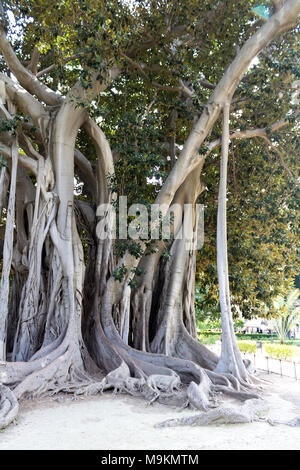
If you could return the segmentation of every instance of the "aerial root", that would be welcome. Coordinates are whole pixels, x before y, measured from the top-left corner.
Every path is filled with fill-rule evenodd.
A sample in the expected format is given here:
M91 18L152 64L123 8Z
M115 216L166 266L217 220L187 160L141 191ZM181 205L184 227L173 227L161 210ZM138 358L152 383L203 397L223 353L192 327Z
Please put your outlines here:
M0 429L7 427L17 416L19 409L18 401L15 395L12 390L5 386L0 384Z
M263 385L270 384L271 384L271 382L265 379L260 378L251 374L250 376L249 374L250 381L251 379L252 384L256 384L260 389Z
M0 364L1 380L6 384L14 387L14 396L18 399L24 396L28 398L34 398L49 395L53 395L63 391L71 393L79 388L83 382L91 384L92 379L85 371L76 345L69 341L64 341L54 350L44 356L29 362L9 363L5 362Z
M91 396L99 394L103 394L104 387L103 386L103 381L99 381L101 382L94 382L86 384L83 384L73 392L74 394L74 399L78 398L80 395L87 396Z
M226 424L236 424L256 422L264 422L273 426L282 424L293 427L300 426L300 416L297 417L288 421L284 421L274 420L265 416L260 415L268 412L268 405L264 400L255 398L247 400L241 407L230 406L222 407L204 412L196 415L179 418L169 419L160 423L158 423L153 427L158 428L184 426L200 426Z
M216 412L205 416L211 416L213 420L223 420L216 402L216 396L220 393L226 394L243 401L259 397L248 383L242 383L230 374L219 374L205 369L190 361L162 355L143 353L131 349L125 350L121 349L119 366L115 368L104 377L99 373L91 374L86 371L78 344L73 342L70 335L64 335L51 345L44 346L28 363L0 363L1 380L3 384L0 390L0 424L4 427L16 417L18 410L17 400L24 396L31 398L49 395L53 396L61 392L71 394L73 399L77 399L80 395L87 396L101 394L107 390L112 390L113 394L124 393L143 398L150 404L156 401L167 404L190 406L207 413ZM203 418L198 422L195 417L195 425L200 425ZM13 387L13 392L6 386Z
M213 388L214 391L218 393L222 393L237 399L241 401L245 401L253 398L254 399L259 399L260 397L259 395L253 392L247 391L237 391L230 388L218 385L215 385Z
M276 424L284 424L292 427L296 427L300 426L300 416L297 417L292 419L288 421L282 422L284 421L272 420L268 420L269 424L275 425Z
M260 399L247 400L247 402L239 407L232 406L222 407L211 410L195 415L181 418L169 419L154 426L157 428L183 426L203 426L213 424L230 424L247 423L260 420L259 414L267 411L266 403Z

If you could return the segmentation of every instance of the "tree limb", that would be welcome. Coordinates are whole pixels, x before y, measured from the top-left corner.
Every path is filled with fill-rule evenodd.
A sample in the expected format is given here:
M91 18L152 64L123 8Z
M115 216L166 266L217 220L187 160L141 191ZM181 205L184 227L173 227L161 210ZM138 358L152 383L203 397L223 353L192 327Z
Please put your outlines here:
M297 19L300 12L300 4L299 0L288 0L280 11L271 16L269 20L251 37L247 40L225 72L222 78L212 94L199 119L190 134L173 168L160 191L156 199L155 203L162 204L170 204L177 189L187 176L197 165L199 155L198 151L219 116L225 102L230 101L241 79L246 72L255 56L277 36L281 33L289 29L297 24Z
M55 106L61 104L63 98L56 93L37 79L30 70L26 69L21 63L17 57L11 45L7 39L6 34L1 24L0 26L0 49L7 64L10 69L24 89L25 89L30 93L36 96L48 105Z
M57 68L59 64L51 64L51 65L41 70L36 73L36 77L39 78L44 75L50 72L56 68ZM77 58L79 56L70 56L72 57L68 57L63 61L64 63L64 64Z
M37 176L37 162L33 159L32 158L20 153L18 153L18 163L31 172L36 176ZM6 145L1 142L1 154L7 159L11 159L11 151L10 147Z
M90 162L78 149L75 149L74 154L74 158L75 164L78 168L80 172L80 175L86 184L89 192L90 193L94 196L96 195L97 189L97 185L96 180L91 163Z
M40 52L36 46L35 46L32 53L31 58L27 67L27 68L32 74L37 75L37 68L40 56Z
M132 66L136 68L150 85L158 89L160 89L166 91L180 93L180 92L191 98L195 97L194 96L194 93L181 81L183 80L179 80L180 85L181 86L177 87L166 85L161 84L155 81L151 81L147 74L145 72L143 68L143 65L137 62L136 62L125 54L121 52L120 55L129 62Z
M12 80L4 74L0 74L0 84L2 81L3 86L0 86L0 95L4 104L9 96L10 101L16 105L18 109L22 111L25 115L29 115L34 123L40 130L44 139L46 134L46 129L49 120L49 116L42 105L42 104L21 86L17 83Z
M266 136L262 136L262 137L268 144L271 148L278 156L281 164L286 171L290 178L295 178L295 176L294 174L289 168L286 164L282 153Z

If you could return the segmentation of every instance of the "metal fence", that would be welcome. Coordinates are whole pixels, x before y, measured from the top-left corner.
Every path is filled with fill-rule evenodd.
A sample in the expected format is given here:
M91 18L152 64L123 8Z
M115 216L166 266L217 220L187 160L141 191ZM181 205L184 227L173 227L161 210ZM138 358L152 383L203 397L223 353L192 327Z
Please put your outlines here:
M291 377L295 378L295 380L300 380L300 363L293 361L288 361L280 359L271 358L268 356L259 355L255 354L243 353L245 358L250 359L255 369L263 370L268 372L266 373L273 373L278 374L282 376Z
M263 354L262 352L256 353L250 353L242 352L243 356L251 361L255 369L265 371L268 373L278 374L284 377L290 377L296 380L300 380L300 363L295 361L289 361L280 359L272 358ZM217 344L209 345L209 348L218 355L222 354L221 353L221 343Z

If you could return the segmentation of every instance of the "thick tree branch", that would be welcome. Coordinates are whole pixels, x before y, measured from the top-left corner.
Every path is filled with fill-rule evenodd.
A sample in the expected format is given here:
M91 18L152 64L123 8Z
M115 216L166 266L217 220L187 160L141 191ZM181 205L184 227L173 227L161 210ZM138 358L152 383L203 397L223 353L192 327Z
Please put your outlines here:
M12 80L4 74L0 74L0 84L3 83L0 87L0 95L3 103L9 98L11 102L17 106L17 108L25 114L30 116L33 122L40 130L44 138L46 134L46 128L49 120L49 116L42 105L28 92L17 83Z
M20 131L18 132L19 142L26 154L31 156L34 159L38 161L39 160L43 158L43 156L35 149L30 140L22 131Z
M41 70L36 73L36 77L39 78L44 75L50 72L55 69L60 65L56 63L55 64L51 64L51 65ZM77 55L75 56L67 57L67 58L63 60L64 65L65 64L77 58L78 57Z
M274 9L275 12L278 12L281 8L283 4L283 0L272 0L272 2Z
M91 193L95 198L97 191L97 185L96 180L91 163L90 162L78 149L75 149L74 156L75 165L79 168L80 175L86 184L88 188L89 193Z
M27 170L31 172L36 176L37 176L37 162L33 159L32 158L21 153L18 153L18 163L22 166ZM2 142L1 143L1 154L7 159L11 160L11 148Z
M285 162L284 157L282 153L267 137L268 136L261 136L267 143L271 148L273 152L275 152L277 155L281 164L289 176L289 177L294 178L295 178L295 176L294 174L289 168Z
M0 49L8 66L12 72L18 80L22 87L32 94L37 96L37 97L48 105L55 106L61 104L63 98L57 94L52 90L37 79L30 70L26 69L21 63L17 57L6 36L6 34L2 26L0 24Z
M108 202L109 196L107 192L107 175L114 175L114 164L113 157L110 146L104 134L100 128L92 119L88 119L84 124L84 128L87 133L93 140L95 146L96 152L98 159L98 166L100 171L98 173L98 178L99 182L98 187L98 202L103 203Z
M298 16L300 13L300 4L299 0L288 0L283 7L266 22L251 38L247 40L230 65L226 70L224 75L214 91L197 123L191 132L173 168L156 199L156 203L163 204L161 203L170 204L176 191L182 182L186 177L197 165L199 155L198 151L219 116L225 102L230 101L239 83L255 56L277 36L284 31L296 25Z
M179 80L180 86L177 87L166 85L161 84L155 81L151 81L151 80L144 70L143 65L135 61L123 53L120 53L121 57L122 57L128 61L132 66L138 70L145 79L149 85L161 90L178 93L183 93L187 96L191 98L195 97L194 96L193 92L181 81L183 80Z
M36 46L35 46L32 53L30 61L27 67L27 68L33 75L37 75L37 69L39 61L40 56L40 52Z

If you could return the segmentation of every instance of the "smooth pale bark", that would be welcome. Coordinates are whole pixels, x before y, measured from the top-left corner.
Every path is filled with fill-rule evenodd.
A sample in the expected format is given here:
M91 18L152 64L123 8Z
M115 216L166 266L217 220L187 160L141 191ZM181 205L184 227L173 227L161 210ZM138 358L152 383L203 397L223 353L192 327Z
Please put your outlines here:
M0 220L1 222L2 215L2 211L5 205L5 203L7 196L7 192L9 185L9 179L8 170L6 166L1 167L0 180Z
M230 103L225 103L223 112L222 145L220 167L220 177L218 201L217 226L217 267L219 286L219 296L221 313L222 329L222 341L221 356L215 371L223 373L230 373L238 378L247 379L247 373L238 348L236 342L233 325L230 296L228 261L227 236L227 175L227 171L229 148L229 127Z
M27 323L16 341L21 345L36 331L35 319L46 312L46 332L41 327L41 348L38 343L20 348L20 357L28 362L0 362L1 382L13 388L17 399L27 394L33 396L48 392L88 390L92 382L94 394L101 391L91 370L97 366L110 375L112 370L116 380L112 386L117 390L127 390L123 380L145 379L151 375L165 375L178 381L177 373L183 384L190 384L187 396L192 403L199 403L207 409L210 397L215 391L228 392L241 398L241 381L227 373L217 374L213 371L217 361L216 355L210 354L190 336L183 324L184 308L190 309L191 299L183 302L183 292L190 294L192 264L188 254L182 251L181 243L174 243L172 248L174 256L165 290L166 308L161 308L161 339L164 333L169 344L165 350L176 357L136 350L127 345L129 290L124 288L130 277L117 284L112 275L114 267L112 244L95 242L89 253L95 256L90 262L88 274L94 273L95 277L86 279L85 287L91 278L95 281L94 290L85 291L83 287L84 266L83 251L76 227L74 209L74 164L75 142L78 129L84 126L94 141L99 160L97 174L97 197L100 202L109 202L113 196L109 190L106 178L109 171L113 171L113 162L109 145L96 125L90 121L86 110L76 107L77 102L87 103L101 92L120 72L117 66L110 69L106 79L100 84L95 73L91 89L85 91L78 82L65 98L60 98L51 111L31 95L36 95L42 103L55 103L58 95L40 84L30 72L23 69L3 34L0 39L0 47L9 66L21 84L17 84L4 76L0 76L2 105L11 100L21 112L30 115L40 134L45 158L44 166L36 165L36 174L39 179L35 201L35 221L41 223L41 233L33 230L29 241L30 269L22 289L24 296L28 290L33 300L24 313L19 310L19 324ZM300 1L289 0L283 8L268 20L260 30L246 42L214 91L202 115L192 131L178 159L155 202L165 204L166 212L172 201L182 195L182 203L188 197L195 203L196 192L183 191L186 182L195 175L194 171L205 158L197 152L218 118L225 103L229 102L240 80L254 57L280 32L293 25L300 10ZM141 290L136 306L136 313L145 302L144 325L151 307L153 286L151 284L146 301ZM81 332L82 298L86 292L95 294L94 302L88 302L84 320L84 343ZM122 339L112 318L119 308L124 310ZM137 266L138 260L127 254L119 261L132 269ZM41 176L42 167L46 174L46 162L53 175L53 181L46 183ZM160 259L154 256L149 263L154 278ZM3 421L3 401L6 389L0 391L0 427ZM232 320L229 316L225 329L232 333ZM232 354L238 362L234 342L231 341ZM35 275L39 277L40 285L33 283ZM148 394L141 388L137 391L144 396ZM25 236L16 245L23 246ZM34 152L28 147L28 151L35 160ZM28 316L31 307L35 317ZM26 253L21 257L26 265ZM42 294L47 289L47 301ZM40 241L35 246L34 236ZM242 397L249 396L243 389ZM228 287L225 282L225 299ZM29 222L28 231L33 228Z
M168 208L171 204L177 190L191 172L198 166L199 162L203 157L199 155L199 149L216 121L225 103L230 101L241 79L246 72L254 57L276 36L296 23L297 16L300 12L300 1L290 0L285 5L279 12L272 16L268 22L244 44L234 60L227 69L218 85L211 96L206 106L204 111L190 134L177 160L156 199L155 203L162 205L165 209L162 210L162 216L166 215ZM210 145L213 147L214 143Z
M9 289L9 279L11 267L13 252L14 225L15 221L15 202L16 184L18 161L18 141L15 139L11 147L11 157L12 163L11 167L10 190L8 206L7 210L6 223L5 236L3 252L3 259L0 292L0 360L3 361L6 359L6 349L7 327L8 311Z
M80 178L84 183L88 190L92 199L95 200L95 196L97 193L97 181L94 174L92 166L89 160L77 149L75 149L74 158L75 164L78 170L77 170Z
M162 241L158 241L155 246L156 252L152 254L145 254L139 263L139 267L143 270L144 274L138 278L139 287L133 291L132 302L132 312L134 323L133 331L134 341L133 345L138 348L146 351L150 351L149 338L150 333L149 328L150 314L152 302L156 284L162 284L157 279L161 257L167 245ZM182 227L182 212L184 208L184 204L195 204L197 198L203 189L200 180L200 176L204 162L204 157L199 159L198 165L176 192L175 196L170 206L180 208L179 212L179 216L175 216L172 229L175 235ZM161 207L161 213L164 207Z
M0 95L3 102L7 101L11 101L15 104L17 108L25 114L30 116L34 124L40 131L43 139L47 138L47 129L49 122L49 115L42 104L33 96L17 83L12 80L4 74L0 73L0 83L2 84L0 87Z
M229 141L229 114L230 104L226 103L223 110L223 122L222 147L220 169L220 177L218 201L217 226L217 266L219 286L219 295L221 312L222 326L222 348L221 360L222 362L227 356L233 358L233 353L231 341L231 334L229 324L229 317L231 314L231 308L229 291L228 287L229 283L227 241L227 215L226 211L227 189L227 172Z

